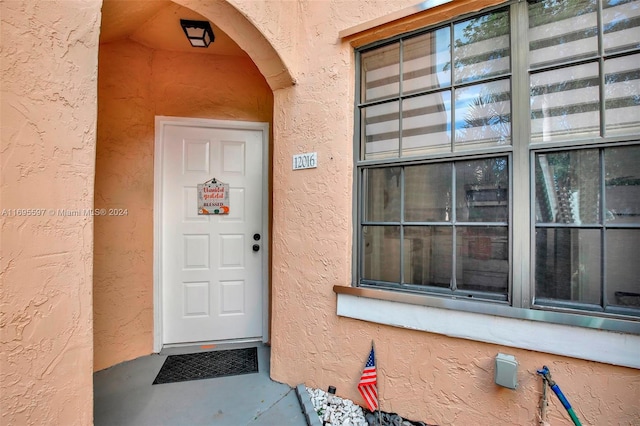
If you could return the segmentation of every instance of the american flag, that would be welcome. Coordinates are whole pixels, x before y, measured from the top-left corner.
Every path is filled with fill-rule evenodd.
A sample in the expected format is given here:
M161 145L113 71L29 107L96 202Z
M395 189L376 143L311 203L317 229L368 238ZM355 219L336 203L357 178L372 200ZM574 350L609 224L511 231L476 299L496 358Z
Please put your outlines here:
M376 371L374 350L373 346L364 369L362 373L360 381L358 385L358 389L364 399L365 400L370 411L375 411L378 407L377 380L377 375Z

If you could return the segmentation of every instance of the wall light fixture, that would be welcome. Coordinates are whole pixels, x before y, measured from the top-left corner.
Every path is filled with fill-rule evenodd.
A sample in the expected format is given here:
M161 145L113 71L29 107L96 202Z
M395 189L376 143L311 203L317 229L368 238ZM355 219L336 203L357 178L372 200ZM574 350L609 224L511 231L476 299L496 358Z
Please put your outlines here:
M181 19L180 23L190 43L193 47L200 47L207 48L215 39L213 31L209 22L207 21L198 21Z

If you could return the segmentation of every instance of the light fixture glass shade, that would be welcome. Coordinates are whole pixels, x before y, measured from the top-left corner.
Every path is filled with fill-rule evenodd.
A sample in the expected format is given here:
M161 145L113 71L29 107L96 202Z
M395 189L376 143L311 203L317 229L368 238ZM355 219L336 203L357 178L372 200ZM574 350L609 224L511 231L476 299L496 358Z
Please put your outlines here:
M180 22L187 38L193 47L208 47L215 39L210 23L207 21L198 21L181 19Z

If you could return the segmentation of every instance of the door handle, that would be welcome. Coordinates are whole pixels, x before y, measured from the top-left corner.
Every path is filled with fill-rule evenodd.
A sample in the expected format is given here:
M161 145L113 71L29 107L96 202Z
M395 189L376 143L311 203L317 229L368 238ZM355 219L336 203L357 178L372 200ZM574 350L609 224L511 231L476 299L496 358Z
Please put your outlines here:
M258 244L254 244L252 248L252 249L254 252L258 252L260 250L260 246Z

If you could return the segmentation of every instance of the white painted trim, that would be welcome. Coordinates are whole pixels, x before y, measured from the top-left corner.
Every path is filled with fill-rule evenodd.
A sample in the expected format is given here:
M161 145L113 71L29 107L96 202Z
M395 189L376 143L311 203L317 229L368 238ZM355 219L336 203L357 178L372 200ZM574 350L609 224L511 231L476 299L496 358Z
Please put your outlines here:
M269 340L269 271L270 247L270 237L269 218L271 194L269 189L270 177L270 165L269 160L270 156L269 145L269 123L263 123L262 129L263 141L263 227L261 248L264 252L262 260L263 264L263 323L262 341L266 344Z
M337 294L337 315L381 324L444 335L452 337L565 356L640 369L640 336L636 335L555 324L438 308L362 297L345 294Z
M153 213L154 227L154 239L153 244L154 248L153 259L153 314L154 318L153 349L154 353L160 353L163 344L162 337L162 276L161 272L162 234L162 166L163 162L162 153L163 152L162 145L165 122L160 117L156 117L155 122L154 166L154 209Z
M262 328L263 332L262 341L268 342L269 316L268 304L269 296L269 209L270 205L269 182L270 177L269 160L269 124L261 122L235 121L180 117L155 116L154 178L154 258L153 271L154 313L153 352L158 353L163 349L162 334L162 276L161 272L162 226L162 160L164 128L169 125L176 126L247 130L258 130L262 132L263 152L263 187L262 248L264 252L262 260L263 294L263 318Z

